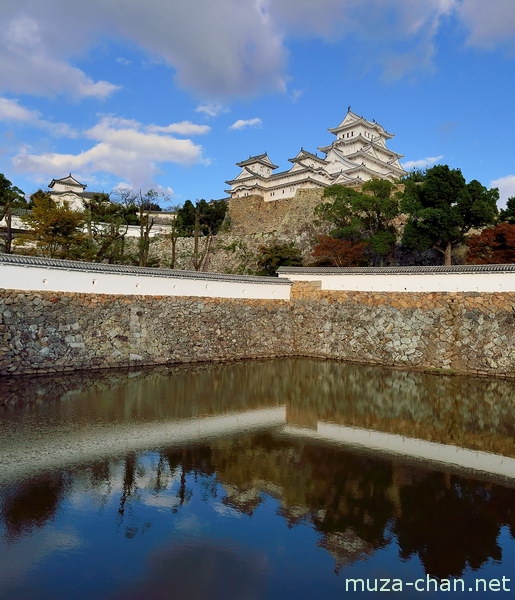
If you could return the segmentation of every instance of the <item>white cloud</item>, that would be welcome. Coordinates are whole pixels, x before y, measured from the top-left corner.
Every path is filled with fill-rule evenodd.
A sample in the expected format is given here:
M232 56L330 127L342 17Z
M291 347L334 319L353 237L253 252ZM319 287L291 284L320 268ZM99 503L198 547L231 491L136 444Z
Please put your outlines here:
M166 126L151 125L147 127L148 132L152 132L175 133L181 135L203 135L209 133L211 129L208 125L195 124L190 121L183 121L181 122L173 123Z
M207 103L205 104L201 104L196 107L195 111L203 114L209 117L216 117L223 113L229 112L228 108L224 107L221 103Z
M69 63L62 57L74 53L80 45L80 27L75 23L68 32L58 31L63 24L58 17L53 24L50 18L38 16L36 8L29 6L27 1L22 0L16 3L8 1L0 6L0 17L3 25L0 34L0 89L21 93L49 95L63 93L78 97L89 97L106 98L119 87L106 81L94 81L81 70ZM24 15L24 8L29 12L35 12L34 16L29 17ZM67 37L69 43L58 43ZM74 36L76 40L75 49L73 45Z
M231 125L230 125L229 129L236 130L252 127L260 127L262 124L262 120L256 117L256 118L247 119L247 120L240 119L235 122Z
M117 89L113 83L93 80L73 64L73 59L84 55L103 38L125 39L138 45L151 56L165 62L174 69L176 80L181 87L198 92L205 97L216 99L236 95L248 95L266 90L274 91L284 89L284 70L286 62L286 52L280 30L263 9L261 0L192 0L188 2L171 2L167 0L148 0L144 2L115 0L74 0L72 11L68 0L3 0L0 4L0 19L2 26L0 33L0 86L12 92L45 94L68 93L73 95L105 97Z
M405 170L418 169L422 169L427 168L437 163L443 159L445 155L437 155L439 156L429 157L412 161L407 161L401 164Z
M77 132L67 124L63 123L49 121L41 118L41 113L36 110L30 110L24 107L16 100L0 97L0 121L8 123L16 123L31 126L45 130L52 135L56 137L77 137Z
M377 63L383 68L383 79L395 80L415 70L431 70L433 66L433 58L436 52L434 39L443 18L452 13L458 0L427 0L420 2L408 0L318 0L314 3L310 0L274 0L270 5L270 12L274 17L286 30L289 36L308 35L334 40L353 35L356 41L354 55L361 68ZM406 40L411 42L410 50L406 51Z
M96 125L85 132L86 136L96 142L92 147L77 154L67 154L53 153L33 154L30 149L25 149L13 158L13 165L19 171L40 175L54 176L62 172L79 171L86 173L105 172L119 177L135 188L157 187L153 178L159 173L159 163L168 163L191 164L205 162L202 156L202 147L187 139L178 139L171 136L147 132L147 126L134 121L111 117L103 117Z
M305 90L297 89L293 89L290 94L290 97L293 103L296 103L302 96L305 92Z
M386 79L398 78L416 70L431 70L437 50L436 39L443 20L449 15L455 16L469 31L470 44L487 46L515 39L515 2L511 0L423 0L248 0L191 0L187 2L164 0L129 1L115 0L73 0L73 12L68 0L0 0L0 88L15 93L46 94L69 94L73 96L105 98L119 87L113 82L95 80L73 63L106 38L122 39L139 46L153 59L163 61L173 69L178 85L216 102L201 104L196 110L210 117L221 113L216 104L224 98L249 95L265 91L285 91L287 43L293 37L308 36L331 40L352 36L355 43L353 53L363 69L375 63L381 65ZM120 64L127 64L127 59L119 58Z
M515 197L515 175L508 175L491 181L488 187L495 187L499 188L500 197L500 201L499 205L505 209L507 200L511 197Z
M515 44L515 2L512 0L496 0L493 2L487 2L484 0L463 0L458 9L458 15L469 30L469 35L468 42L472 45L487 47L492 47L504 42L514 46Z

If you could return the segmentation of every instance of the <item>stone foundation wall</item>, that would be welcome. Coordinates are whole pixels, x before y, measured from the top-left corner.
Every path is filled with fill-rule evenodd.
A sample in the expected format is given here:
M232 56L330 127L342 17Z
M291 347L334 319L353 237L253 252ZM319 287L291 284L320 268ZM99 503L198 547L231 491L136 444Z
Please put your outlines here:
M205 361L265 357L287 354L292 345L293 330L289 303L285 301L176 297L98 295L91 294L7 291L1 291L0 296L0 374L45 372L173 362Z
M228 217L231 233L236 235L277 232L281 232L289 234L296 232L304 226L308 226L312 224L314 218L313 213L314 208L322 201L323 189L312 189L308 190L298 190L294 198L266 201L260 196L250 196L242 198L231 198L228 202Z
M515 378L515 293L418 293L321 291L317 283L294 283L291 301L218 299L214 298L117 296L67 293L0 291L0 371L1 375L174 362L208 361L281 356L313 356L408 368L451 371Z
M515 292L498 293L456 292L415 293L401 292L320 291L320 282L294 283L292 293L297 333L297 352L306 356L316 356L400 367L458 371L483 375L492 374L515 378Z

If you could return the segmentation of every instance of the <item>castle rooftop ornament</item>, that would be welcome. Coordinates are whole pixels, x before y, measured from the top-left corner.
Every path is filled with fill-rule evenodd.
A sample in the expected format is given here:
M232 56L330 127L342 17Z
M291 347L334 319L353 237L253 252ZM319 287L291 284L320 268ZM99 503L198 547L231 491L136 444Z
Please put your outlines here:
M323 158L302 148L296 156L288 160L293 164L289 170L273 173L279 167L271 161L266 152L236 163L242 169L235 179L226 181L231 187L227 192L233 199L254 195L260 195L267 201L293 197L299 189L325 188L330 185L339 184L352 187L358 187L368 180L376 178L394 181L406 174L398 160L403 156L387 148L386 142L394 136L374 121L370 121L352 112L349 105L346 116L337 127L327 130L337 137L331 144L317 148L326 155Z

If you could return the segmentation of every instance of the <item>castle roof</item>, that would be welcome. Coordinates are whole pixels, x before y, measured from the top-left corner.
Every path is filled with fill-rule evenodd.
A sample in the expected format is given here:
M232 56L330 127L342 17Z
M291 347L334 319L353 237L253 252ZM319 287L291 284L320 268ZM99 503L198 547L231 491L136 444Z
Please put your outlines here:
M273 163L268 156L266 152L259 155L251 156L247 159L235 164L238 166L243 167L257 163L261 163L274 169L279 167Z
M292 185L296 185L308 182L320 187L328 187L329 184L314 178L309 174L302 178L298 180L293 181L287 181L283 183L278 183L275 185L265 187L259 184L244 185L239 185L237 188L230 190L224 190L228 193L234 192L235 190L248 190L259 189L265 191L271 191L280 189L284 187L288 187Z
M328 131L336 135L340 132L344 131L359 124L366 126L368 128L374 129L383 137L390 138L395 137L388 132L380 125L374 121L370 121L361 116L351 112L349 105L348 111L344 118L338 126L334 128L329 128Z
M366 148L362 148L357 151L353 153L346 156L347 160L355 160L361 157L369 159L379 165L383 166L387 166L393 170L397 171L404 176L405 172L402 168L397 167L396 165L392 164L397 159L394 156L393 159L385 163L384 161L379 158L373 153L369 152Z
M69 175L59 179L52 179L48 187L53 188L56 183L59 183L76 187L81 187L84 191L88 185L81 183L72 176L70 171Z
M316 154L307 151L303 147L295 157L287 159L288 161L293 163L298 162L306 158L310 158L324 164L328 164L328 162Z
M331 148L334 148L340 146L346 146L358 142L363 142L367 146L371 146L381 151L385 154L399 158L404 156L389 149L386 145L378 144L377 142L380 138L369 139L360 134L359 135L348 139L341 138L335 139L332 143L325 146L318 147L318 150L327 154Z

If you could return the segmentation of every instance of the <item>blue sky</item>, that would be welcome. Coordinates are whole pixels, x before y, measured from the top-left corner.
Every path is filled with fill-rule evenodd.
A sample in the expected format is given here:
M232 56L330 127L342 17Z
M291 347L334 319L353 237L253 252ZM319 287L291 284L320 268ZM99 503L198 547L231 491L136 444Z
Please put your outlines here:
M354 112L375 120L395 135L389 147L405 155L403 162L408 168L429 166L438 162L461 168L466 178L500 188L503 201L515 194L515 129L513 112L515 81L515 0L253 0L73 0L1 0L0 11L0 171L28 194L71 172L92 191L110 191L122 185L145 190L155 188L169 195L171 205L191 199L224 197L225 182L239 173L235 163L264 150L283 169L302 146L311 151L332 141L326 128L338 125L350 104Z

